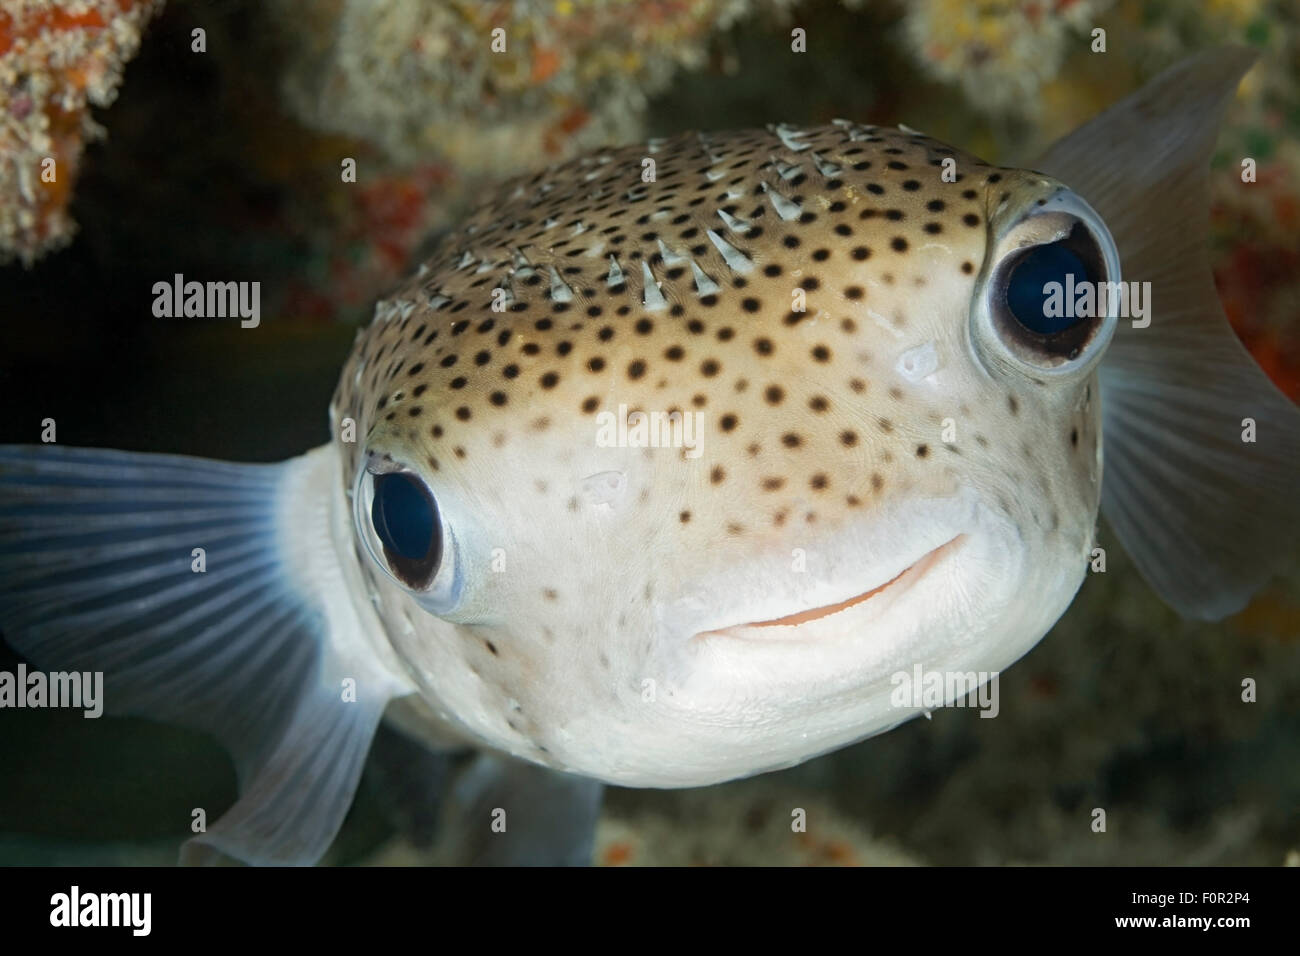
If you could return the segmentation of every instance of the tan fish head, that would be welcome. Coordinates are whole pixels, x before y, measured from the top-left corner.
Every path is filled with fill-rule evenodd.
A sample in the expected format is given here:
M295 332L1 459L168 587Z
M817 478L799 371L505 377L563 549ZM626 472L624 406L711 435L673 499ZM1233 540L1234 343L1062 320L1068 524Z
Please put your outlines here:
M1118 280L1118 256L1103 223L1082 199L1046 175L993 167L914 132L848 124L675 139L596 153L511 185L452 236L425 272L380 305L343 375L333 414L354 419L364 440L345 447L373 592L424 692L481 737L518 755L627 784L706 783L795 761L911 717L891 704L891 676L917 662L941 671L997 672L1025 652L1064 611L1086 571L1101 488L1096 369L1117 320L1106 314L1044 336L1023 327L1007 307L1006 286L1036 248L1068 246L1091 279ZM399 526L404 501L424 501L437 532L401 556L374 529L387 507ZM644 158L655 161L655 182L641 183Z

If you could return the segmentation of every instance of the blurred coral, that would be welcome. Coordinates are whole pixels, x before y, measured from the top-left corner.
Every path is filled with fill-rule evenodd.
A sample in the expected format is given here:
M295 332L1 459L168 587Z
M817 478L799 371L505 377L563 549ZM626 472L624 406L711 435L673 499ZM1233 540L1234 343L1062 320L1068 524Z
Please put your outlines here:
M68 242L76 228L67 211L85 143L104 134L89 114L89 105L105 107L112 103L121 80L123 64L137 52L143 27L162 6L162 0L3 0L0 4L0 263L17 258L28 265L41 255Z
M410 163L439 158L478 173L501 175L576 152L581 147L627 141L639 135L648 97L665 88L679 66L696 67L704 60L710 35L751 11L787 9L794 0L447 0L430 4L396 0L271 0L269 8L282 31L290 55L283 72L283 90L292 111L310 127L354 136L378 145L397 161Z
M1086 43L1089 30L1113 0L999 0L977 3L966 0L914 0L905 18L905 33L921 64L939 79L961 85L972 105L991 113L1013 113L1035 118L1043 102L1038 90L1057 75L1071 47Z

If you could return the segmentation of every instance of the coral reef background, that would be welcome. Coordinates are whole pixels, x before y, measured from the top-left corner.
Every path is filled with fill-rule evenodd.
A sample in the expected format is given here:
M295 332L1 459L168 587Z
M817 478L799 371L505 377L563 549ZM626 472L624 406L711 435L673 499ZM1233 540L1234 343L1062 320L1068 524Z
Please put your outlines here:
M1300 9L1297 0L989 0L856 0L439 0L170 0L0 0L0 260L1 441L35 441L42 417L58 420L60 442L276 461L325 440L325 409L356 324L491 181L594 145L689 129L853 119L910 126L998 161L1022 162L1187 52L1230 40L1261 48L1218 143L1211 237L1219 291L1238 333L1284 391L1300 399ZM1113 546L1107 573L1090 576L1071 611L1034 651L1002 677L999 719L952 708L786 772L692 792L611 791L595 854L597 863L1282 863L1300 844L1300 572L1266 590L1241 614L1222 624L1184 623L1160 604ZM219 812L235 795L228 759L210 740L127 718L85 722L76 713L8 712L0 739L0 862L171 862L193 806ZM151 284L174 275L263 282L262 328L153 319ZM394 819L379 774L369 773L330 861L419 862L425 851ZM1241 703L1243 678L1259 681L1258 703ZM1108 832L1091 832L1092 808L1107 808ZM807 811L808 833L790 832L792 809ZM39 179L46 156L61 169L55 184ZM1241 182L1243 158L1256 160L1257 181ZM341 162L356 160L357 182L342 182ZM807 53L792 50L793 30L804 30ZM1106 52L1094 52L1094 28L1105 29ZM491 51L496 28L505 30L505 51Z

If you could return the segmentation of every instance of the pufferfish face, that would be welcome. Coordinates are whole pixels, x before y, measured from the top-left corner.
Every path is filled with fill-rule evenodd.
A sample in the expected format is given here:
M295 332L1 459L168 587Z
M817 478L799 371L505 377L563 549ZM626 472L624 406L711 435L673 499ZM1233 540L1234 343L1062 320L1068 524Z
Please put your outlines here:
M1120 281L1118 258L1106 227L1079 197L1043 174L993 167L915 132L838 123L824 128L695 134L592 154L511 183L443 243L442 251L380 307L343 371L332 418L352 418L364 440L340 445L356 526L355 548L392 642L432 707L483 743L547 765L633 786L697 786L788 765L888 728L918 712L890 702L899 671L997 672L1026 652L1064 611L1085 573L1099 501L1101 456L1095 368L1114 329L1115 317L1049 318L1042 305L1047 282Z

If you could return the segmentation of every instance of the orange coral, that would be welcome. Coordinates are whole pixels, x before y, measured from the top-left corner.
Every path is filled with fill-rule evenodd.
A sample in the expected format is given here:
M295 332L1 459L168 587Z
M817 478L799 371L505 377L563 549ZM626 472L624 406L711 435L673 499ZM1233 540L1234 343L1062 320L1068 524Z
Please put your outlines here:
M85 143L103 133L89 114L89 107L110 105L121 79L121 67L138 49L141 28L162 7L162 0L0 0L0 263L17 257L26 264L69 241L75 227L67 212Z

